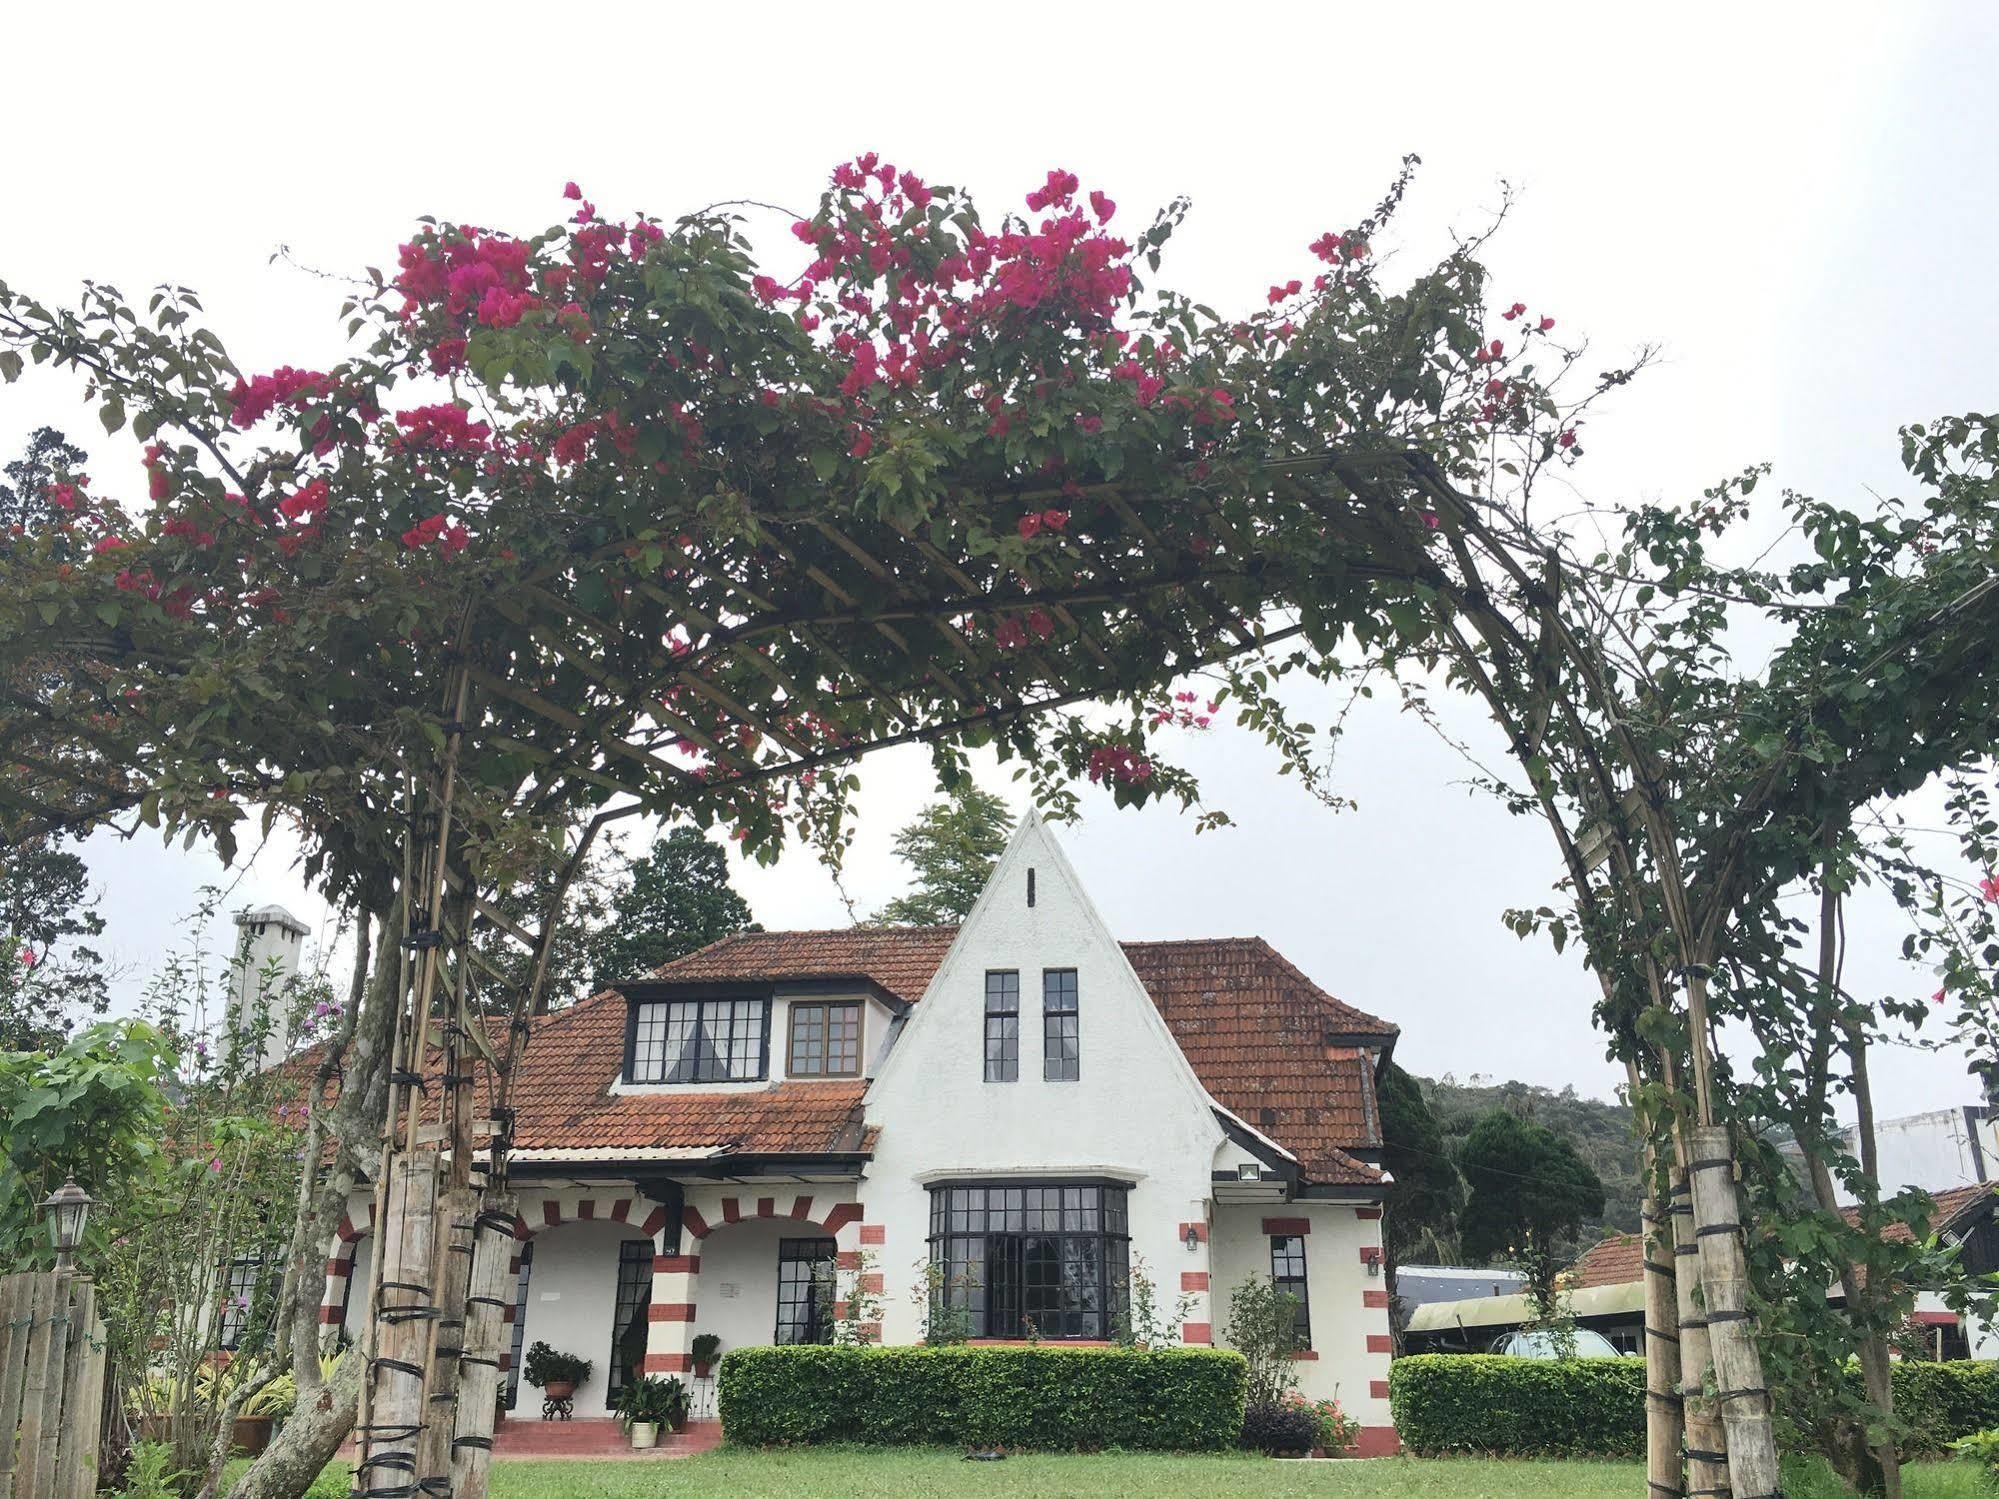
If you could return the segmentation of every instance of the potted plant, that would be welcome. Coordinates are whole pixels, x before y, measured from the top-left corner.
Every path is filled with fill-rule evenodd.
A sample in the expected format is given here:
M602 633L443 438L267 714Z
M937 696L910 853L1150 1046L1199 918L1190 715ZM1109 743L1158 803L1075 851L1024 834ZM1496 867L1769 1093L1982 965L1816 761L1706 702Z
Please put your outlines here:
M691 1344L691 1355L693 1371L697 1378L708 1378L722 1340L716 1334L704 1333L693 1337Z
M268 1448L275 1424L290 1415L296 1401L297 1387L293 1376L286 1374L270 1381L246 1399L238 1409L233 1425L231 1442L233 1453L246 1456L259 1456Z
M673 1376L644 1375L627 1382L619 1392L615 1405L616 1412L629 1435L633 1449L641 1450L655 1447L662 1423L677 1432L684 1427L689 1407L688 1395L682 1380Z
M577 1387L588 1379L593 1367L592 1361L578 1356L557 1351L544 1341L538 1341L530 1347L525 1360L523 1374L529 1385L543 1390L548 1399L560 1401L572 1398Z

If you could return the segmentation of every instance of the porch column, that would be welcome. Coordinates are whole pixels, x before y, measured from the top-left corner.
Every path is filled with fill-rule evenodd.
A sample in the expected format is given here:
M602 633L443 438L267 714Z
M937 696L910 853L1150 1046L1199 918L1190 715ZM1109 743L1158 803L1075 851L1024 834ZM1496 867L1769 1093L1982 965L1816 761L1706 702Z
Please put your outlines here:
M885 1291L885 1273L881 1267L880 1254L884 1238L879 1226L866 1224L864 1204L849 1201L834 1204L824 1209L823 1229L835 1238L838 1271L845 1272L839 1285L842 1293L852 1289L872 1298L877 1306L881 1306ZM882 1341L882 1325L878 1312L876 1318L859 1322L857 1335L863 1342L878 1343Z
M657 1206L642 1227L655 1240L655 1249L646 1353L643 1368L647 1374L685 1374L692 1370L691 1344L697 1307L700 1261L699 1254L681 1251L698 1248L699 1238L683 1239L682 1224L670 1221L667 1208Z

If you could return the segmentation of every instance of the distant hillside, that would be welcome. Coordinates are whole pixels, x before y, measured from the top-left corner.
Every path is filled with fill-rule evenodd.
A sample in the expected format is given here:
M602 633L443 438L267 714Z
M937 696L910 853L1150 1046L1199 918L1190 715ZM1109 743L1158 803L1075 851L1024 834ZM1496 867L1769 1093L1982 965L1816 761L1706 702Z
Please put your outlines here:
M1633 1128L1631 1111L1626 1105L1580 1097L1570 1087L1558 1091L1513 1081L1493 1082L1477 1077L1462 1082L1449 1075L1439 1079L1416 1079L1453 1153L1480 1115L1500 1107L1528 1118L1566 1138L1597 1172L1605 1191L1605 1210L1601 1221L1586 1231L1592 1236L1603 1228L1635 1233L1640 1227L1641 1178L1639 1149Z

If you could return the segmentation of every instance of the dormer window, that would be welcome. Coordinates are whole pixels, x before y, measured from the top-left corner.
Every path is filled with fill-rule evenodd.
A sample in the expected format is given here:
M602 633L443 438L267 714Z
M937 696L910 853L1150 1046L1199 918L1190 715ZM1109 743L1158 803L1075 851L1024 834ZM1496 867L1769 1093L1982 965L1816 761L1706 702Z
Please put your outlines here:
M640 1002L634 1005L627 1077L629 1082L681 1084L758 1081L768 1076L769 999L765 998L704 998Z
M787 1067L789 1076L820 1078L855 1077L859 1076L863 1010L858 1002L818 1003L793 1000L789 1007L790 1024Z

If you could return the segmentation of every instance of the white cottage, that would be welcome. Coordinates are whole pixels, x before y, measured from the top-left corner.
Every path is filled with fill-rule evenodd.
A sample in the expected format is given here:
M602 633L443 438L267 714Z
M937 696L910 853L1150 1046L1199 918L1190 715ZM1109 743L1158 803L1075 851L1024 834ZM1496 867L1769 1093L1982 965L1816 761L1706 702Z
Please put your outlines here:
M880 1309L865 1334L894 1344L922 1337L924 1265L938 1266L975 1340L1108 1341L1135 1272L1152 1282L1162 1314L1184 1307L1182 1342L1220 1342L1232 1288L1250 1275L1271 1275L1304 1300L1300 1388L1339 1400L1362 1424L1364 1453L1396 1450L1387 1399L1390 1315L1381 1269L1381 1136L1373 1080L1397 1029L1328 995L1258 938L1120 944L1108 931L1044 823L1028 817L963 926L754 933L729 938L537 1023L519 1076L512 1167L523 1234L510 1366L537 1340L594 1360L576 1412L602 1413L628 1367L686 1372L695 1336L712 1332L726 1348L828 1338L822 1286L859 1277ZM357 1321L366 1305L366 1207L358 1201L335 1257L327 1319Z

